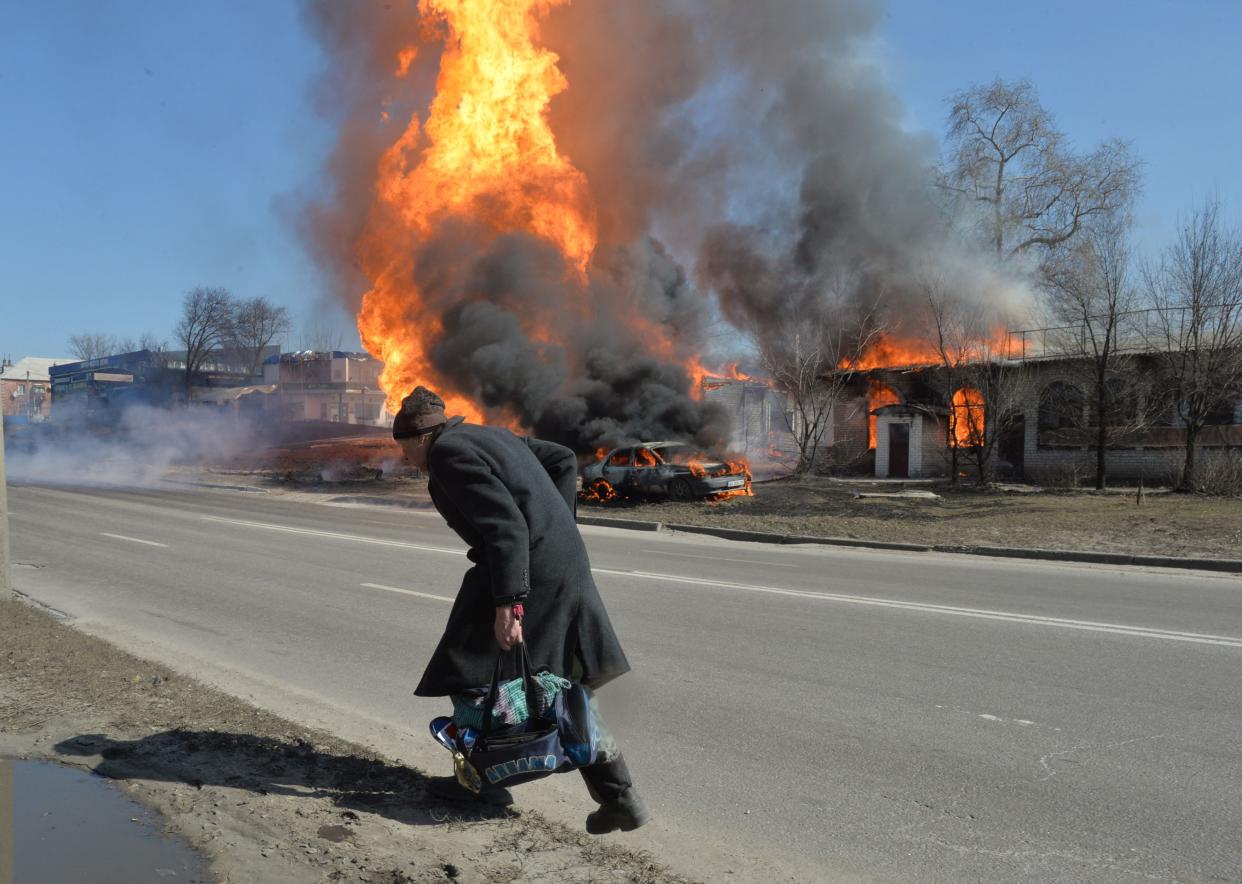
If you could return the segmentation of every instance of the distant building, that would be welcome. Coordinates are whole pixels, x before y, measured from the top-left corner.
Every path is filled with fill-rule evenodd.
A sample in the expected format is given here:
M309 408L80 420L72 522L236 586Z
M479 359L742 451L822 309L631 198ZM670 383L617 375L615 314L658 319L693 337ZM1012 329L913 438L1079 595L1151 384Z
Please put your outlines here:
M317 420L384 427L392 421L384 407L386 397L378 382L383 363L366 353L339 351L301 351L270 356L264 363L263 385L274 387L267 410L277 409L286 420Z
M82 417L96 423L106 424L116 419L125 408L134 405L168 406L186 401L185 368L185 352L141 350L58 365L49 371L55 405L52 414L54 420ZM193 402L213 390L243 386L256 380L243 365L243 359L227 351L212 351L204 361L190 389L190 397Z
M190 391L190 404L225 409L233 414L268 421L314 420L383 426L391 421L384 408L385 397L378 380L383 365L368 354L339 351L280 353L273 346L265 355L262 376L252 376L229 351L212 352L196 375ZM55 366L50 373L55 404L54 420L81 415L95 423L108 424L131 404L166 406L185 402L185 352L144 350Z
M0 362L0 397L5 418L9 420L36 423L47 419L51 413L52 393L49 369L56 365L71 360L39 357L25 357L14 363L6 359Z

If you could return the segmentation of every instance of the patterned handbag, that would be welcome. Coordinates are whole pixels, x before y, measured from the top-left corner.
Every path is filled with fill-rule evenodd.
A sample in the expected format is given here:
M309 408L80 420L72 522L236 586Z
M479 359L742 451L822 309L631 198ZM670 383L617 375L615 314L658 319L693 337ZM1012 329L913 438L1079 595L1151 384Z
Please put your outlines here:
M487 784L496 787L505 787L593 764L599 757L599 735L589 690L545 672L533 674L529 653L524 643L519 643L520 651L516 655L519 678L502 682L505 651L498 655L491 683L484 698L480 726L477 732L448 717L435 718L431 723L432 736L454 754L455 775L462 785L477 793ZM495 712L522 706L534 714L524 714L518 723L497 724ZM503 690L511 690L515 682L520 685L524 702L500 702ZM560 683L551 698L544 688L551 678Z

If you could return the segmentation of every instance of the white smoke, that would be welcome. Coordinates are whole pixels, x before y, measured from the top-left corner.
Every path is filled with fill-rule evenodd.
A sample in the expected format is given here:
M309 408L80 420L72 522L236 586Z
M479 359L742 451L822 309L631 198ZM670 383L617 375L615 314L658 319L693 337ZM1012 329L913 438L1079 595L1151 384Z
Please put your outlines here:
M55 485L146 489L168 487L171 472L180 466L218 464L263 443L260 425L213 407L168 409L136 404L124 410L112 427L91 427L84 421L58 419L52 423L33 426L6 439L8 476L12 482Z

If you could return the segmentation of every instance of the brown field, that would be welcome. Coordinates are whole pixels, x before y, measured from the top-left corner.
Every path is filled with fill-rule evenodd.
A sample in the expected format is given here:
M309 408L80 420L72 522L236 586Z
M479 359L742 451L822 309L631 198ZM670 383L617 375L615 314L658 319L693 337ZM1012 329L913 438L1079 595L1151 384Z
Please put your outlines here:
M910 490L934 491L940 499L890 498L856 498L855 493L891 493L901 491L901 485L854 483L819 478L783 479L754 485L754 496L713 503L632 502L606 506L582 505L580 512L616 517L783 533L931 544L1009 546L1117 552L1140 554L1242 558L1242 500L1148 492L1139 506L1134 491L1097 493L1081 491L1025 493L918 485Z

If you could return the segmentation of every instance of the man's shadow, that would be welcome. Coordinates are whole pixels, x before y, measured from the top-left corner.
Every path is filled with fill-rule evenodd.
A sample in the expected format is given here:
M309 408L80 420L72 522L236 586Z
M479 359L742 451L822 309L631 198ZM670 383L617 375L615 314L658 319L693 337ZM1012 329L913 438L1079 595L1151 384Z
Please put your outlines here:
M435 795L428 789L451 778L429 777L413 769L353 755L336 755L319 751L301 739L290 742L247 734L176 729L153 734L137 740L116 740L101 734L83 734L60 742L53 748L62 756L103 758L92 770L111 779L141 779L184 783L199 789L211 785L247 790L256 794L330 799L338 808L375 813L409 825L440 825L450 821L476 821L514 817L517 813L470 799L454 800Z

